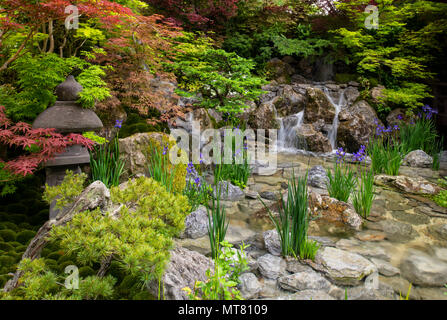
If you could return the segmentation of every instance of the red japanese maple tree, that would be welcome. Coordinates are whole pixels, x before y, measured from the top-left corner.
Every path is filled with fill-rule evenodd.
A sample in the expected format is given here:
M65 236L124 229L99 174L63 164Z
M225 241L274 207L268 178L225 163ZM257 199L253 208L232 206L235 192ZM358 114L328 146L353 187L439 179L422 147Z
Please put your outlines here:
M95 143L79 134L73 134L63 135L56 132L54 128L48 128L32 129L30 124L20 122L13 124L6 116L4 107L0 105L0 144L9 148L14 148L19 150L23 150L23 154L11 160L0 159L0 162L5 164L4 169L8 170L14 175L20 175L25 176L32 173L37 169L39 165L53 158L56 154L64 152L67 147L78 144L82 145L91 150ZM34 152L30 151L31 148L36 151Z

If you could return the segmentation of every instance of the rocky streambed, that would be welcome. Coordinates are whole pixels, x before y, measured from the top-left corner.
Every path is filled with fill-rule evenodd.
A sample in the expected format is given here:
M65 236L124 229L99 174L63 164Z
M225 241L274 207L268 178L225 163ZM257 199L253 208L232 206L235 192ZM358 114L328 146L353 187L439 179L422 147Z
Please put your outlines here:
M249 179L248 186L243 192L236 186L224 202L230 223L226 239L236 245L243 243L250 244L248 251L250 271L242 275L240 289L246 299L345 299L346 292L348 299L399 299L399 294L405 297L411 284L410 299L446 299L447 269L447 209L438 206L426 196L417 193L413 186L437 186L433 183L439 178L439 173L430 169L401 166L400 177L407 183L399 189L399 182L377 178L376 195L370 215L367 219L361 219L350 204L343 203L329 197L324 186L324 168L330 168L334 165L327 157L288 153L279 153L278 158L278 171L270 175L254 175ZM312 214L309 230L310 237L320 243L321 247L314 262L281 258L278 236L258 196L274 211L276 203L287 187L287 180L292 174L303 175L312 168L309 174L309 186ZM182 247L209 255L209 242L206 232L206 210L202 207L187 218L187 230L183 239L177 241Z

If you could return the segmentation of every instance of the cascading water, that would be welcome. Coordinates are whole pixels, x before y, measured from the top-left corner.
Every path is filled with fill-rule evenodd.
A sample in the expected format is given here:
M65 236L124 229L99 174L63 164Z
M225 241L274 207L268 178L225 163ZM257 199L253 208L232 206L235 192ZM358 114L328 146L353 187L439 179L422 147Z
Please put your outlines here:
M285 118L279 118L280 124L280 128L278 132L278 151L287 151L299 149L302 147L297 139L296 131L299 129L303 122L304 110L296 114L289 116Z
M344 89L340 92L337 103L336 104L334 100L330 94L328 89L324 86L323 91L332 105L334 106L335 110L335 115L333 121L332 126L328 133L328 138L330 142L333 149L336 149L337 132L339 123L339 119L338 116L341 109L346 103L345 95L344 93L346 89Z

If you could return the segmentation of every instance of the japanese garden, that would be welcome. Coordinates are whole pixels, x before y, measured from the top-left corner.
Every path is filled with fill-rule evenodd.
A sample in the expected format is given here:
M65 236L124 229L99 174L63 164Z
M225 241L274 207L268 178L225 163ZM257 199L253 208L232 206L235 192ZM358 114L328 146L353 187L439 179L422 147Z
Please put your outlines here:
M0 300L309 300L402 300L447 300L447 62L447 3L419 0L0 0Z

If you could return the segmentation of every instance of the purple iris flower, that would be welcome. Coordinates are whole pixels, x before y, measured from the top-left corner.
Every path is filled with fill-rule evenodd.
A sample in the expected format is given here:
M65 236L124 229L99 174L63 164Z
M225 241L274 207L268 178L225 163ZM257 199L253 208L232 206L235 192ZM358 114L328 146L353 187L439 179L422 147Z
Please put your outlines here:
M115 126L113 127L120 128L122 127L122 124L123 120L116 120Z
M398 120L402 120L403 118L401 114L398 114L397 117Z

